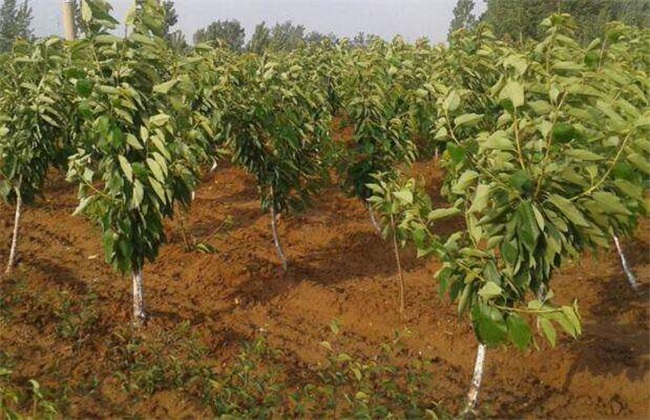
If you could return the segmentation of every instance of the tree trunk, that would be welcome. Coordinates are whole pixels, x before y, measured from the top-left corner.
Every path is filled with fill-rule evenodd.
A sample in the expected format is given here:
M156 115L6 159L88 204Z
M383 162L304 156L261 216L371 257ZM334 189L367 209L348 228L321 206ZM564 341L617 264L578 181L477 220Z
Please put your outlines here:
M140 327L144 325L146 321L147 316L145 310L143 292L142 269L140 268L132 271L133 287L133 314L134 318L133 322L136 327Z
M616 234L612 234L618 254L623 268L626 274L629 283L632 288L636 290L638 288L638 284L635 276L630 267L627 259L621 247L619 239Z
M271 210L271 222L274 242L277 253L279 258L280 258L283 270L287 271L287 261L281 245L277 231L277 216L274 205L272 203Z
M471 385L467 397L468 397L467 404L462 414L467 414L473 412L477 404L483 373L486 347L483 343L479 343Z
M402 269L396 232L394 218L391 213L390 220L391 218L391 223L393 242L394 252L396 260L398 272L399 290L399 311L402 315L405 309L404 296L404 282L403 273Z
M371 221L372 224L377 233L377 234L381 235L381 228L379 224L377 222L375 218L374 213L370 204L368 204L367 207L368 208Z
M12 241L10 250L9 259L6 269L5 273L8 274L12 271L15 262L17 251L17 247L22 206L22 196L20 191L22 179L16 189L16 204L14 224Z

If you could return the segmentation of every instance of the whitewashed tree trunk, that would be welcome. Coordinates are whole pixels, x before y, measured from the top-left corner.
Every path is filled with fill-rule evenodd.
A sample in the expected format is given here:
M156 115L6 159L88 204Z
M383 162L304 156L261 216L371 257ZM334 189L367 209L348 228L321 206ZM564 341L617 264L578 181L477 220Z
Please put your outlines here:
M134 323L137 327L144 326L146 319L146 315L144 303L143 288L142 269L140 268L132 271L133 289L133 309Z
M372 224L377 233L377 234L381 234L381 228L379 224L377 222L375 218L373 210L371 206L372 205L367 205L368 211L369 209L370 219Z
M638 288L638 284L635 276L630 267L627 259L621 247L619 239L617 235L613 234L613 239L623 268L626 274L629 283L632 288L636 290Z
M17 251L17 246L19 234L19 230L22 207L22 196L20 191L22 179L16 189L16 203L14 225L13 230L13 234L10 251L8 263L5 272L7 275L11 272L15 263Z
M271 205L271 222L274 242L277 253L279 258L280 258L283 270L287 271L287 261L280 242L277 230L277 214L273 205Z
M481 383L484 369L484 365L486 348L485 344L479 343L471 385L467 396L468 398L466 406L463 412L465 414L472 412L476 408L478 400Z

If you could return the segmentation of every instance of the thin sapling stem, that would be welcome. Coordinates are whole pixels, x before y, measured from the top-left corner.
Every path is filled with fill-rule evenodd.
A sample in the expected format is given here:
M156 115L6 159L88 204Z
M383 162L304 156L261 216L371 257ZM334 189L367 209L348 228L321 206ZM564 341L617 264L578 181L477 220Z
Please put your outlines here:
M396 260L398 272L399 289L399 293L400 297L399 300L399 311L402 315L405 309L404 294L404 281L402 268L401 263L397 238L397 234L393 215L391 213L390 217L391 223L394 252Z
M371 222L377 234L381 235L381 228L377 221L376 220L372 207L369 203L367 206L368 208Z

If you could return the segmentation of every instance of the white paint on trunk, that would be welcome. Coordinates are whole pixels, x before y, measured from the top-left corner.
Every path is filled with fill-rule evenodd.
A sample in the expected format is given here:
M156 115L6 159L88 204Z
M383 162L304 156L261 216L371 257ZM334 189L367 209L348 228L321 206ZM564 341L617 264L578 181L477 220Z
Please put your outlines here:
M620 244L619 238L614 233L613 237L618 254L621 261L621 264L626 274L628 281L632 288L636 290L638 288L638 284L635 276L630 267L627 259L624 253Z
M468 394L467 406L463 412L464 414L472 412L477 405L480 388L484 369L484 365L486 348L485 344L479 343L471 385Z
M371 222L373 226L377 233L377 234L381 234L381 228L379 224L377 222L375 218L373 210L371 205L368 204L367 206L369 211Z
M20 189L22 182L19 182L19 185L16 189L16 204L15 215L12 240L8 262L5 273L8 274L11 272L15 263L17 252L17 247L19 232L20 221L22 208L22 197Z
M287 271L287 261L280 242L277 230L277 214L273 205L271 205L271 222L274 242L277 253L281 261L283 270Z
M133 283L133 308L134 324L137 326L141 326L145 324L146 318L146 314L144 304L143 289L142 270L141 268L133 271L132 275Z

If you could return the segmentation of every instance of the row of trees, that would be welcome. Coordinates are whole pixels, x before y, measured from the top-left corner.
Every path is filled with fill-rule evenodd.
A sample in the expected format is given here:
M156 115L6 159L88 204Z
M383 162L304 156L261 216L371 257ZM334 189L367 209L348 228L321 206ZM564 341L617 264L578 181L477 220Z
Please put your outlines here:
M193 36L193 43L220 42L237 52L249 51L259 53L266 51L290 51L296 49L305 44L316 44L328 39L332 42L338 42L338 37L332 33L326 35L316 31L309 31L302 25L296 25L289 21L276 24L272 27L268 27L265 22L258 24L249 42L245 43L245 31L240 22L236 20L219 20L199 30ZM33 36L31 25L33 17L33 10L28 0L24 0L20 3L16 0L3 0L0 10L0 53L9 51L16 39L30 40ZM166 0L162 2L164 13L164 24L162 30L166 41L177 51L188 51L189 45L182 31L174 29L178 22L178 15L175 9L173 0ZM81 10L81 2L76 3L76 24L78 36L84 36L88 32L87 23L83 20ZM367 45L375 36L359 33L352 40L353 45Z
M539 25L545 17L553 13L567 13L572 15L580 24L575 33L575 37L580 43L585 44L596 38L604 35L605 23L613 21L620 21L639 28L650 28L650 2L643 0L485 0L486 10L482 15L477 17L473 12L475 4L475 0L458 0L455 8L449 30L449 35L461 28L470 28L479 23L485 23L493 26L496 37L522 42L529 39L542 40L545 36L545 30Z
M10 50L13 44L16 39L23 39L28 40L32 38L32 31L30 26L32 19L32 9L28 0L23 0L23 3L18 3L17 0L4 0L0 9L0 54Z
M238 20L219 20L202 29L198 30L194 35L193 39L195 43L199 43L219 40L233 50L239 52L248 51L260 54L266 51L289 51L297 49L303 45L318 44L327 40L336 44L340 39L332 33L326 35L316 31L307 32L306 28L302 25L297 25L289 21L282 23L277 23L272 27L267 26L265 22L256 25L254 32L249 42L245 44L245 31ZM359 32L352 40L352 45L365 46L372 37Z

